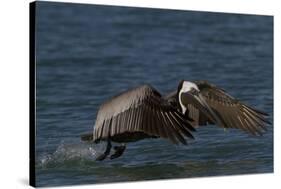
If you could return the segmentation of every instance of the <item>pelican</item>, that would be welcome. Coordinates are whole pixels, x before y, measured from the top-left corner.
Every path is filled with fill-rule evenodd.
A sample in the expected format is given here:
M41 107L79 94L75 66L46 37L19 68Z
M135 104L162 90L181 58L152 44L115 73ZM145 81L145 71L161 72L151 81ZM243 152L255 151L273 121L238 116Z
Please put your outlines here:
M121 145L114 147L115 152L109 157L112 159L120 157L126 148L126 143L133 142L147 138L165 138L175 144L187 145L186 138L194 139L192 132L196 131L196 128L202 125L214 124L222 128L232 128L239 129L255 136L261 135L267 130L266 126L270 123L268 119L268 114L253 108L238 100L231 96L224 90L207 81L196 81L192 82L183 80L179 84L177 90L172 92L163 97L156 89L149 85L143 85L125 92L113 97L101 105L97 115L93 132L81 135L81 141L91 141L97 143L101 141L106 141L107 143L105 152L98 156L96 160L104 160L110 153L112 147L111 142L121 143Z

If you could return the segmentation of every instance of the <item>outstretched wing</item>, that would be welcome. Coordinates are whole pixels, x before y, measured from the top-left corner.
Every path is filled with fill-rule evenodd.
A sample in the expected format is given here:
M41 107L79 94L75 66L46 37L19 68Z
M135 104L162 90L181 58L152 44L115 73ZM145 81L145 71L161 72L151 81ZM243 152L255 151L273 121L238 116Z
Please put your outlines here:
M143 86L130 90L119 95L102 104L98 112L94 129L93 138L94 141L106 139L119 134L126 133L135 133L142 132L150 136L157 136L166 138L177 144L180 142L186 144L184 136L191 138L193 138L191 132L196 130L188 123L180 112L176 108L172 106L164 99L161 96L155 89L148 85L143 85Z
M243 130L254 135L262 135L263 131L266 131L266 125L271 123L267 120L268 114L261 111L255 109L243 103L231 96L222 89L206 81L197 81L193 82L198 86L201 94L204 98L207 103L212 109L219 118L222 123L218 124L217 122L216 124L225 128L234 128ZM190 103L187 108L188 112L188 116L194 120L192 123L193 126L205 125L210 124L214 124L214 121L212 120L206 115L194 104ZM166 97L170 103L175 105L176 99L175 92L173 92L166 96Z

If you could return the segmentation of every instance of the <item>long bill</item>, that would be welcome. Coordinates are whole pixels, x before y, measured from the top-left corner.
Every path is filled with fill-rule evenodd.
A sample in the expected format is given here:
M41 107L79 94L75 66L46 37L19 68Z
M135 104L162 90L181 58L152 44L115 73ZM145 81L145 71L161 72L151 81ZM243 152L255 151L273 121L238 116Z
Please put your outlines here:
M197 93L191 92L181 93L181 98L183 105L187 107L188 104L191 104L200 111L204 114L211 120L215 123L222 127L224 127L224 125L222 121L212 109L205 100L205 99L201 94L200 92L195 92Z

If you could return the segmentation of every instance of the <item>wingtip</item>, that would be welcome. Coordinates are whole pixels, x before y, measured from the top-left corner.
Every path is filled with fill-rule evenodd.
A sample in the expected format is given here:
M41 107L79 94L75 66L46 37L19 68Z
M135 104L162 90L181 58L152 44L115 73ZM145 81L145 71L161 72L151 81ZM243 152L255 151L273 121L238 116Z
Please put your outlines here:
M246 107L257 113L267 117L270 116L269 114L261 110L259 110L250 106L246 105L245 104Z
M196 127L193 127L190 123L188 129L194 132L196 132L198 131L194 128Z

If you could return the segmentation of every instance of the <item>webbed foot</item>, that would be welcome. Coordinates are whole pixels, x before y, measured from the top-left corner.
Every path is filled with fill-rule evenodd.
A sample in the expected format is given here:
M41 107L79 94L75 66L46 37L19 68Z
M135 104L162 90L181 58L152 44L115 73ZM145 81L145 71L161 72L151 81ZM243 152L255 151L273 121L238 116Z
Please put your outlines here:
M96 161L101 161L105 159L110 153L111 148L112 146L110 140L108 140L107 143L106 149L104 153L100 155L96 158Z
M122 155L126 148L126 145L124 144L120 146L114 146L114 151L115 149L114 155L113 153L110 157L110 159L114 159L120 157Z

